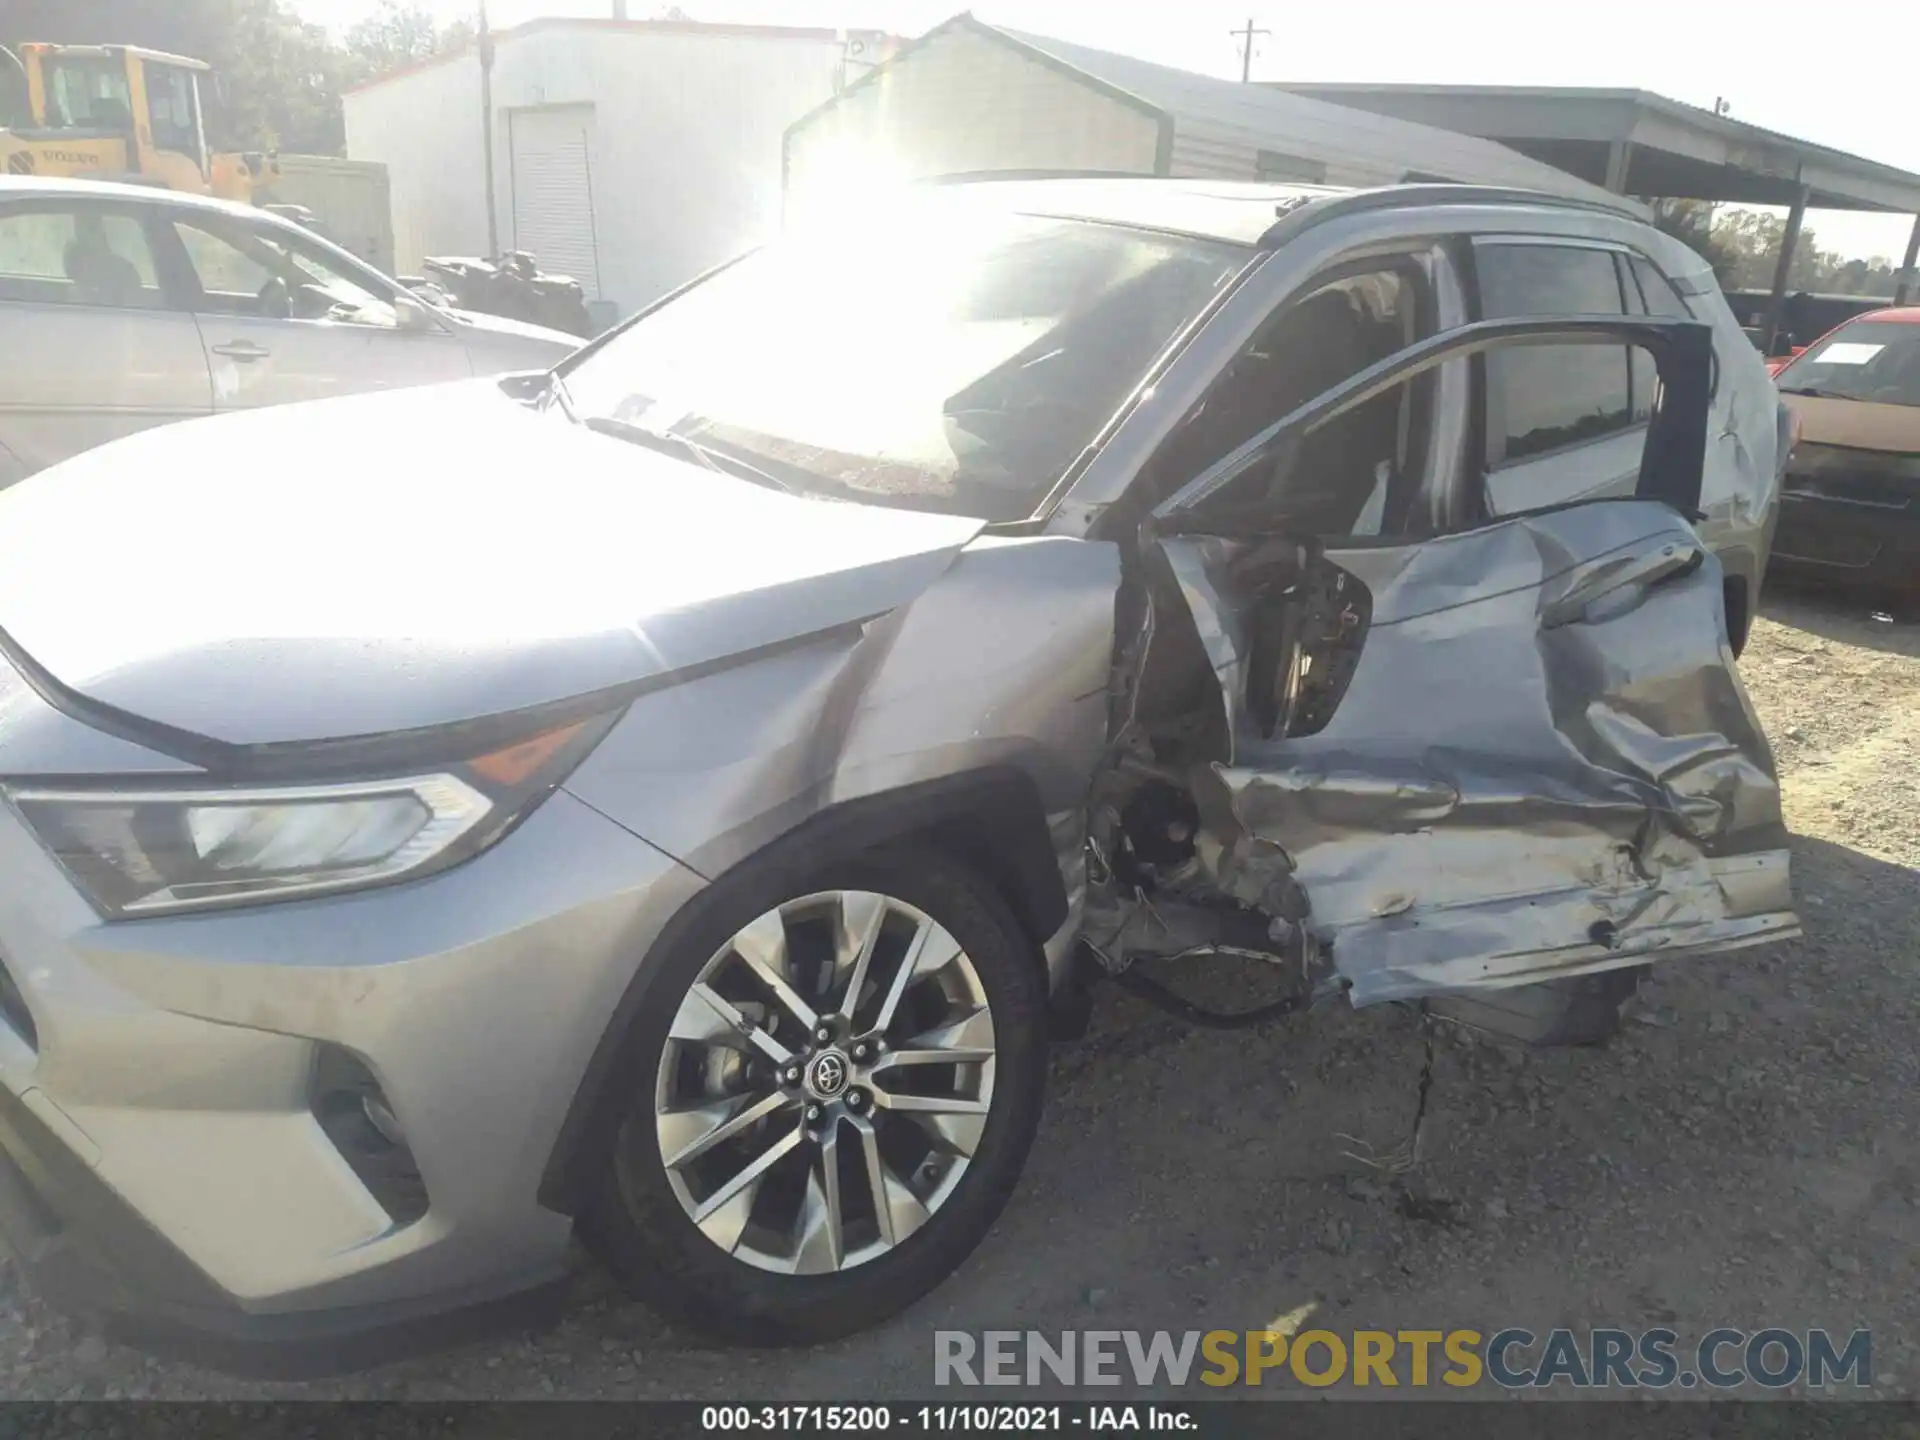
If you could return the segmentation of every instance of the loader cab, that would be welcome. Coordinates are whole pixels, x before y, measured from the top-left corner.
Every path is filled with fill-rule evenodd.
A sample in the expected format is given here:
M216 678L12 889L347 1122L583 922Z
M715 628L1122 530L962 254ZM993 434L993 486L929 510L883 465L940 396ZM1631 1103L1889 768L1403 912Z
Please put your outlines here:
M18 130L30 126L33 122L29 101L26 69L18 57L4 45L0 45L0 130Z
M211 176L203 113L201 76L209 69L202 61L129 46L79 46L29 44L22 47L19 58L25 79L27 111L38 137L122 141L126 147L122 163L126 176L188 192L206 192Z

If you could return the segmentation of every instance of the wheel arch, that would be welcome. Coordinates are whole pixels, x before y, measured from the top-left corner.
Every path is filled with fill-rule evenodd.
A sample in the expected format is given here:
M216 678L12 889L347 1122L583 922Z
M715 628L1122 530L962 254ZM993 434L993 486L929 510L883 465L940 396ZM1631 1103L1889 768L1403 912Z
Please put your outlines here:
M817 813L713 880L673 916L642 958L603 1031L563 1119L540 1180L536 1198L545 1209L576 1216L592 1196L598 1157L606 1154L641 1061L629 1042L648 982L658 963L714 912L732 903L741 889L773 872L790 871L797 881L827 856L843 857L906 841L930 845L975 870L994 887L1031 940L1034 962L1046 979L1042 943L1067 920L1069 903L1038 786L1030 775L1014 767L993 767L958 774L844 802Z

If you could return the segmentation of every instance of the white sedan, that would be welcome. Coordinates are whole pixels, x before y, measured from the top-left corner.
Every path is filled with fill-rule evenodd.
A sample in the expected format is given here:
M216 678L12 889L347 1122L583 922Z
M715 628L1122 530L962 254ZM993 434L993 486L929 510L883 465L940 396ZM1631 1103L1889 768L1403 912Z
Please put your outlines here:
M136 186L0 176L0 486L94 446L152 425L252 407L550 366L580 344L576 337L520 322L429 306L398 283L306 230L252 207Z

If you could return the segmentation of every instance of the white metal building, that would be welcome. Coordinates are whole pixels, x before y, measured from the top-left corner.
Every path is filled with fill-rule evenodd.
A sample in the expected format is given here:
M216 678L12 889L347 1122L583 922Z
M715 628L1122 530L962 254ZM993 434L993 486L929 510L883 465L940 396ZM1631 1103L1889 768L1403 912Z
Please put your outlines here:
M781 222L783 134L793 120L831 97L865 56L878 54L882 37L829 30L681 22L545 19L496 33L491 77L496 219L500 248L529 250L545 270L572 275L612 314L629 312L768 235ZM481 64L471 48L380 79L345 96L347 147L352 158L383 161L390 175L396 269L413 275L427 254L487 254Z
M961 15L936 28L791 127L786 150L790 203L804 207L835 204L862 183L995 171L1095 171L1368 186L1418 180L1507 185L1615 201L1599 187L1488 140L1311 99L1264 86L1239 84L1040 36L1007 30Z

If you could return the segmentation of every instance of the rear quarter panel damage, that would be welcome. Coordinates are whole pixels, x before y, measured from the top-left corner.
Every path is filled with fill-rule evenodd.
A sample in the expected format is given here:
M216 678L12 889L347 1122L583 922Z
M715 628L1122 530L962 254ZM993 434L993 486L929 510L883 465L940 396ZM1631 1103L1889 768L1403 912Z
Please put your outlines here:
M1710 555L1673 571L1702 548L1692 529L1662 505L1627 501L1573 507L1414 545L1329 552L1328 559L1362 580L1373 596L1373 617L1346 695L1318 734L1263 739L1244 702L1246 601L1227 576L1231 545L1209 537L1160 542L1228 702L1229 752L1192 782L1206 829L1219 837L1220 888L1246 898L1275 892L1288 876L1307 893L1311 925L1359 1004L1472 988L1508 986L1646 961L1681 951L1726 949L1796 932L1772 754L1735 673L1722 618L1719 568Z

